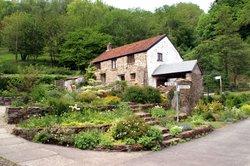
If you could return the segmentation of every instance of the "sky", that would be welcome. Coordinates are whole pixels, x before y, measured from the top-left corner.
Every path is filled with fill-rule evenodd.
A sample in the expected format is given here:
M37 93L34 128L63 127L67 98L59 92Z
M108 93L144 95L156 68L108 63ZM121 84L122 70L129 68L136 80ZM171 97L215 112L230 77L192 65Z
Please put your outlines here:
M167 5L171 5L182 2L188 3L189 2L196 4L202 9L206 12L208 11L211 4L215 0L101 0L107 4L111 5L111 6L123 9L134 8L143 8L141 9L152 11L152 12L157 8L167 4Z

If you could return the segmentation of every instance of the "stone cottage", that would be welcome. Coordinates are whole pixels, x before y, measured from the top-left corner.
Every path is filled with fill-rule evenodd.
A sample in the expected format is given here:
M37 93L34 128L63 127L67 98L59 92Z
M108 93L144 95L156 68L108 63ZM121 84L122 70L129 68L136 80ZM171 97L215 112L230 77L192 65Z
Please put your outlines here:
M185 78L190 79L193 72L201 76L202 74L196 60L190 61L184 61L176 49L170 41L166 35L159 36L144 40L122 46L116 48L112 48L110 44L107 46L107 50L92 61L97 69L96 73L97 80L100 80L104 83L110 83L116 80L126 80L129 84L147 85L155 87L162 85L166 82L170 81L173 78Z
M189 84L191 86L187 93L194 93L192 96L196 99L192 103L196 103L203 90L203 80L202 73L196 60L184 61L176 49L170 41L166 35L159 36L143 40L116 48L112 48L111 44L107 45L107 50L97 57L92 61L97 69L95 73L97 80L101 80L103 83L108 84L117 80L126 80L129 84L136 85L152 86L153 87L164 86L166 82L182 82L179 80L185 80L185 84ZM191 103L191 107L195 106Z

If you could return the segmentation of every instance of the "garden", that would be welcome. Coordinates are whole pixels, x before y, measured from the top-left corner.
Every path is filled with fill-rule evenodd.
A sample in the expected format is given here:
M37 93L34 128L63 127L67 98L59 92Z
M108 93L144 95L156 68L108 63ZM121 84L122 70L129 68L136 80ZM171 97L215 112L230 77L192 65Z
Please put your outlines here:
M180 121L176 122L176 111L170 106L173 99L174 92L170 91L167 95L162 93L159 89L151 87L129 86L123 81L117 81L109 85L103 85L96 81L91 79L87 82L83 82L75 92L68 92L63 89L57 88L54 84L41 81L35 74L31 73L17 77L8 83L7 88L1 92L1 96L5 95L16 96L12 106L16 112L11 112L11 108L7 109L8 118L17 118L16 127L13 131L14 134L32 141L36 142L66 146L70 146L82 149L125 151L131 151L150 150L157 151L167 146L177 144L178 142L183 143L192 139L200 137L208 133L214 129L236 121L244 119L250 116L250 93L244 93L236 95L231 93L227 93L220 95L202 97L194 109L192 114L181 116ZM34 112L30 111L32 107L39 108Z

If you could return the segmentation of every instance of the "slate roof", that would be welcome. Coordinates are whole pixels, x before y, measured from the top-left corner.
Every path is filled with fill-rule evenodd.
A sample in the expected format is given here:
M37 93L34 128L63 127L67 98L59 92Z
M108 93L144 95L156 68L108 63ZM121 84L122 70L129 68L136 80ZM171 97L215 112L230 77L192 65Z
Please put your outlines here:
M189 72L191 72L194 68L197 63L197 60L191 60L189 61L185 61L177 63L165 64L161 65L155 69L155 70L152 75L153 76L164 75L176 73Z
M124 56L137 53L144 52L148 50L156 44L166 36L165 34L160 36L159 36L143 40L129 44L121 46L121 47L114 48L108 51L104 52L93 60L92 62L94 63L103 61L107 60Z

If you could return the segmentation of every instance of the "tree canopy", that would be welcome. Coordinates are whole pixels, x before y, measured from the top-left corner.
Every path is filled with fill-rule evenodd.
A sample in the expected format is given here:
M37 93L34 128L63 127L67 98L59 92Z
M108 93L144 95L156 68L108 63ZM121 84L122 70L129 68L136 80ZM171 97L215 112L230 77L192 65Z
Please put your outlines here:
M124 10L115 8L104 3L100 0L30 0L10 1L0 0L0 43L2 47L7 47L16 55L16 59L27 60L31 57L36 58L41 54L49 56L53 65L65 66L74 69L80 69L84 71L92 59L105 50L107 44L111 42L114 47L162 34L166 34L181 54L186 59L197 59L203 71L206 85L212 85L214 75L222 75L228 84L237 84L242 76L249 77L250 73L249 69L250 21L249 15L250 5L250 0L216 0L212 5L208 13L204 13L197 5L190 3L179 3L171 6L165 5L151 12L140 9L134 9Z

